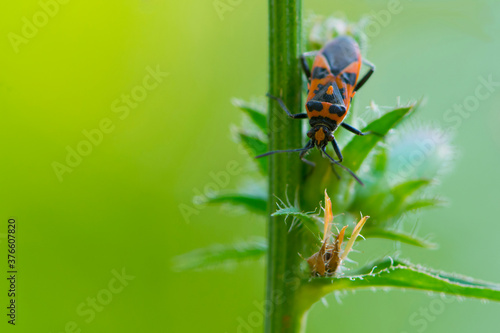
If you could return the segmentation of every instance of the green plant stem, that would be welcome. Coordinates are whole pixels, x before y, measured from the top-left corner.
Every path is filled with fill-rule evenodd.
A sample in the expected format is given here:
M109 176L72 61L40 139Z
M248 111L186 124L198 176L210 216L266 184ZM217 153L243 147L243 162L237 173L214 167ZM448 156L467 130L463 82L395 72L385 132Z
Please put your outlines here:
M300 268L302 260L297 253L304 253L304 238L308 237L302 228L295 228L290 232L282 216L270 217L268 231L269 247L267 273L266 312L265 332L271 333L290 332L304 332L305 315L309 306L302 306L302 302L297 298L297 294L302 285L303 278ZM293 113L299 113L302 105L301 96L302 82L299 58L301 50L301 0L269 0L269 92L273 95L281 98ZM277 207L277 198L284 199L288 195L295 196L302 181L302 163L296 154L276 154L269 157L269 205L270 215ZM297 148L302 144L301 122L288 118L276 102L269 99L269 150Z

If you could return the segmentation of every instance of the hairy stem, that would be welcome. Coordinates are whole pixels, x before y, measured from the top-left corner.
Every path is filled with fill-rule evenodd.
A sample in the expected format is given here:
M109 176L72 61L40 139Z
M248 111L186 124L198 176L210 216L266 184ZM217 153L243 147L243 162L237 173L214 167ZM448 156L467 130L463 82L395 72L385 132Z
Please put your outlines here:
M304 238L308 237L302 229L296 228L290 231L282 216L270 217L268 230L269 248L267 272L266 313L265 332L271 333L288 332L304 332L305 314L308 308L297 297L299 290L302 286L303 277L300 268L302 260L298 254L304 251ZM302 103L301 98L302 81L299 59L301 48L301 0L269 0L269 92L273 95L281 98L291 111L295 113L300 112ZM269 207L270 213L275 211L278 198L285 199L287 195L294 197L298 192L302 179L302 163L295 152L294 154L277 154L270 156L269 173ZM301 147L302 137L300 121L288 118L284 112L274 100L269 99L269 144L270 150L297 148Z

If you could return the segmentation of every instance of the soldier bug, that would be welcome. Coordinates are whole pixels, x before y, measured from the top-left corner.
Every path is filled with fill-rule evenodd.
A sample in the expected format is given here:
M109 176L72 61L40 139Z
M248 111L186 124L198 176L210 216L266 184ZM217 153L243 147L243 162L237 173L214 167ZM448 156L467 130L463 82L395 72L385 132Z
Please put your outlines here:
M365 135L370 133L365 133L343 122L348 113L352 98L355 94L367 81L375 70L375 66L362 58L357 42L349 36L341 36L330 41L319 51L307 52L301 55L301 62L302 68L308 79L308 92L306 106L307 113L292 114L280 98L267 94L267 96L278 102L281 108L293 119L302 119L309 118L310 129L307 134L309 140L304 148L272 151L258 156L256 158L262 157L277 153L288 152L301 152L300 156L301 160L310 165L315 166L312 162L305 159L307 152L316 146L332 163L346 169L362 186L363 184L360 180L351 170L341 164L343 157L333 134L339 125L345 129L357 135ZM337 161L326 152L326 146L330 141L339 160ZM358 82L358 79L362 63L366 64L370 69ZM311 71L306 60L310 55L315 57Z

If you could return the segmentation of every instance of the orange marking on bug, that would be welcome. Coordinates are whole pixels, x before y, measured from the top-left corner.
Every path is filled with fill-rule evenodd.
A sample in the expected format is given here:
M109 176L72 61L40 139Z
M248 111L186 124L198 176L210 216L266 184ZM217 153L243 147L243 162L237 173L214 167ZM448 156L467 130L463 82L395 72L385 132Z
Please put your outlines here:
M333 95L334 90L333 87L334 86L329 86L328 90L327 91L328 96L329 95Z
M354 90L354 86L351 85L344 82L343 81L340 75L336 77L334 82L336 83L339 88L340 89L344 88L344 94L345 98L343 100L347 111L349 111L351 99L354 95L355 94ZM343 116L342 119L344 118Z
M327 60L322 54L318 54L315 59L313 63L313 67L318 67L325 68L329 69L330 67Z
M330 113L329 111L329 107L333 104L325 102L322 102L324 108L320 111L315 110L311 111L307 110L309 118L319 117L323 117L328 118L335 121L338 124L340 124L347 114L347 112L342 116L340 117L336 114Z
M320 128L320 129L316 131L315 136L315 140L316 140L318 144L322 142L325 138L325 134L322 128Z
M338 124L340 124L343 120L345 117L345 115L340 117L338 115L334 114L329 114L327 117L332 120L333 120Z
M346 67L342 72L358 74L360 70L361 66L361 60L362 59L358 58L358 61L353 62Z

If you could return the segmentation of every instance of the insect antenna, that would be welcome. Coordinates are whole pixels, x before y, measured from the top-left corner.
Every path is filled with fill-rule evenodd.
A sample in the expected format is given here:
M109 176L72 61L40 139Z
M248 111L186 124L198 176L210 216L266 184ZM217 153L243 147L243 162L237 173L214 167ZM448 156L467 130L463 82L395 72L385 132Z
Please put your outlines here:
M345 166L341 164L335 160L325 151L326 147L323 147L321 150L330 160L332 163L342 168L348 172L360 185L364 186L364 183L354 174L355 173Z
M305 146L307 147L296 149L283 150L279 150L271 151L257 156L254 158L259 158L271 155L277 153L294 152L299 152L306 151L311 149L311 147Z
M304 152L309 150L313 148L314 146L314 145L310 139L305 146L306 147L296 149L282 150L271 151L257 156L254 158L259 158L263 157L277 153L290 152Z

